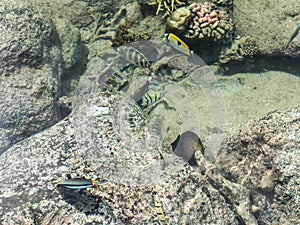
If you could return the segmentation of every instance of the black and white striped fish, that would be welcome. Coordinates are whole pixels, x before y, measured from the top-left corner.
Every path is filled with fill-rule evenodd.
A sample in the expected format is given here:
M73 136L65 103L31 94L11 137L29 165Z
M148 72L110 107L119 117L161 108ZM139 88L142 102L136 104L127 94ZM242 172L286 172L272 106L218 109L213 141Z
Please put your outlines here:
M119 46L121 47L117 48L117 52L128 62L134 65L139 66L145 68L150 68L151 66L151 64L144 54L142 53L137 49L133 47L129 46Z
M158 196L155 196L155 203L156 213L161 225L167 225L166 218L165 219L165 214L162 201L161 200Z
M139 102L138 100L138 103L141 107L144 110L148 111L156 106L163 96L164 92L161 84L156 80L152 80L148 86L148 88L147 93L146 91Z

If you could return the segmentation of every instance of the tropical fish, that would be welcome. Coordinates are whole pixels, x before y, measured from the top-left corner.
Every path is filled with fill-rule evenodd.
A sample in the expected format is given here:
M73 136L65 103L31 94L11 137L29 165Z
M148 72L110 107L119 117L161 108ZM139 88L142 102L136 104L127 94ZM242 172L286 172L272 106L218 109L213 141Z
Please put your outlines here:
M191 51L187 44L184 42L178 37L174 34L172 33L169 33L165 34L165 37L170 44L177 50L189 56L193 56L193 51Z
M147 58L145 57L143 53L142 53L137 49L133 47L129 46L122 46L118 48L117 47L117 51L126 59L126 61L134 65L139 66L145 68L150 68L151 64Z
M201 151L201 154L204 154L204 148L202 143L198 135L193 132L189 131L186 131L177 137L177 139L171 144L174 154L182 158L192 166L194 166L198 167L199 166L196 160L195 156L195 152L197 151Z
M293 39L298 35L300 28L300 22L298 22L295 29L294 30L294 31L290 37L286 45L287 48L288 46Z
M138 131L142 129L143 129L146 124L147 119L143 112L139 106L135 104L130 110L128 113L127 121L129 126L129 129L132 131Z
M106 92L110 92L117 91L121 90L128 85L128 78L125 73L121 73L120 71L115 71L112 75L107 78L101 88L101 91Z
M97 185L99 185L105 183L104 181L94 180L90 180L83 178L72 178L58 183L58 186L62 186L71 189L84 189L91 188Z
M165 220L165 215L163 207L163 203L162 202L158 196L156 196L155 199L155 205L157 216L159 220L161 225L167 225L166 218Z
M142 99L142 100L141 104L142 108L149 108L147 107L152 106L154 105L161 99L162 95L162 91L159 90L149 89L148 92L145 93Z

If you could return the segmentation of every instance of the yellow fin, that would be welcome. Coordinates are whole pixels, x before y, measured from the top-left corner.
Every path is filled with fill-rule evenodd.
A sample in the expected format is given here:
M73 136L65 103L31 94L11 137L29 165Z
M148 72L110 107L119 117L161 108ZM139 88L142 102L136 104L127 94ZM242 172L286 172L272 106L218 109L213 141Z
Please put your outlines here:
M170 42L175 49L190 56L191 54L191 52L187 44L184 42L178 37L174 34L172 33L170 33L166 35L167 40Z

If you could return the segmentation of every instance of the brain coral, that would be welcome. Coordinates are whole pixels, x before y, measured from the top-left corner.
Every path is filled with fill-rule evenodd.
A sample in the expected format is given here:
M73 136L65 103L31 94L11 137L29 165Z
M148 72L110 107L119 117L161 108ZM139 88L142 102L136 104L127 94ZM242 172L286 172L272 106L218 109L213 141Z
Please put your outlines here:
M167 31L171 31L175 30L177 34L178 33L183 33L186 29L190 22L191 16L191 11L185 7L181 7L174 11L167 19Z

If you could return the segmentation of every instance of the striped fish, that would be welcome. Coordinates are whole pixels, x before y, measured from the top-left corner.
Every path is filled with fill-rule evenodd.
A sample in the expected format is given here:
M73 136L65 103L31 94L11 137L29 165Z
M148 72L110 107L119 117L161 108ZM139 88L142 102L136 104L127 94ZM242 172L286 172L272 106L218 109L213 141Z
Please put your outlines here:
M142 129L146 126L147 120L147 119L144 113L137 104L133 105L133 106L128 114L127 120L129 127L130 130L134 131L138 131Z
M163 207L163 203L162 202L158 196L156 196L155 199L155 203L156 213L161 225L167 225L166 218L165 220L165 215Z
M108 92L117 91L121 90L128 85L128 77L124 74L118 71L114 73L105 81L105 82L102 88L102 91Z
M162 92L160 91L155 90L151 89L149 90L147 90L149 91L145 93L142 99L142 100L141 104L142 108L147 108L154 105L160 100L162 96Z
M83 178L72 178L58 183L58 186L62 186L71 189L84 189L91 188L97 185L99 185L105 183L105 182L97 180L90 180Z
M158 80L152 80L150 84L148 86L148 91L144 93L141 100L137 102L141 107L143 110L148 112L148 114L155 108L160 101L163 96L163 91L161 87L161 85Z
M98 79L98 84L101 90L101 92L111 92L118 91L124 88L128 83L129 77L128 73L125 72L127 71L122 71L117 67L110 65L109 65L100 75Z
M119 52L121 56L125 58L126 61L134 65L139 66L145 68L150 68L151 66L151 62L150 64L149 60L144 56L145 55L135 48L130 46L119 46L121 47L117 48L117 52Z

